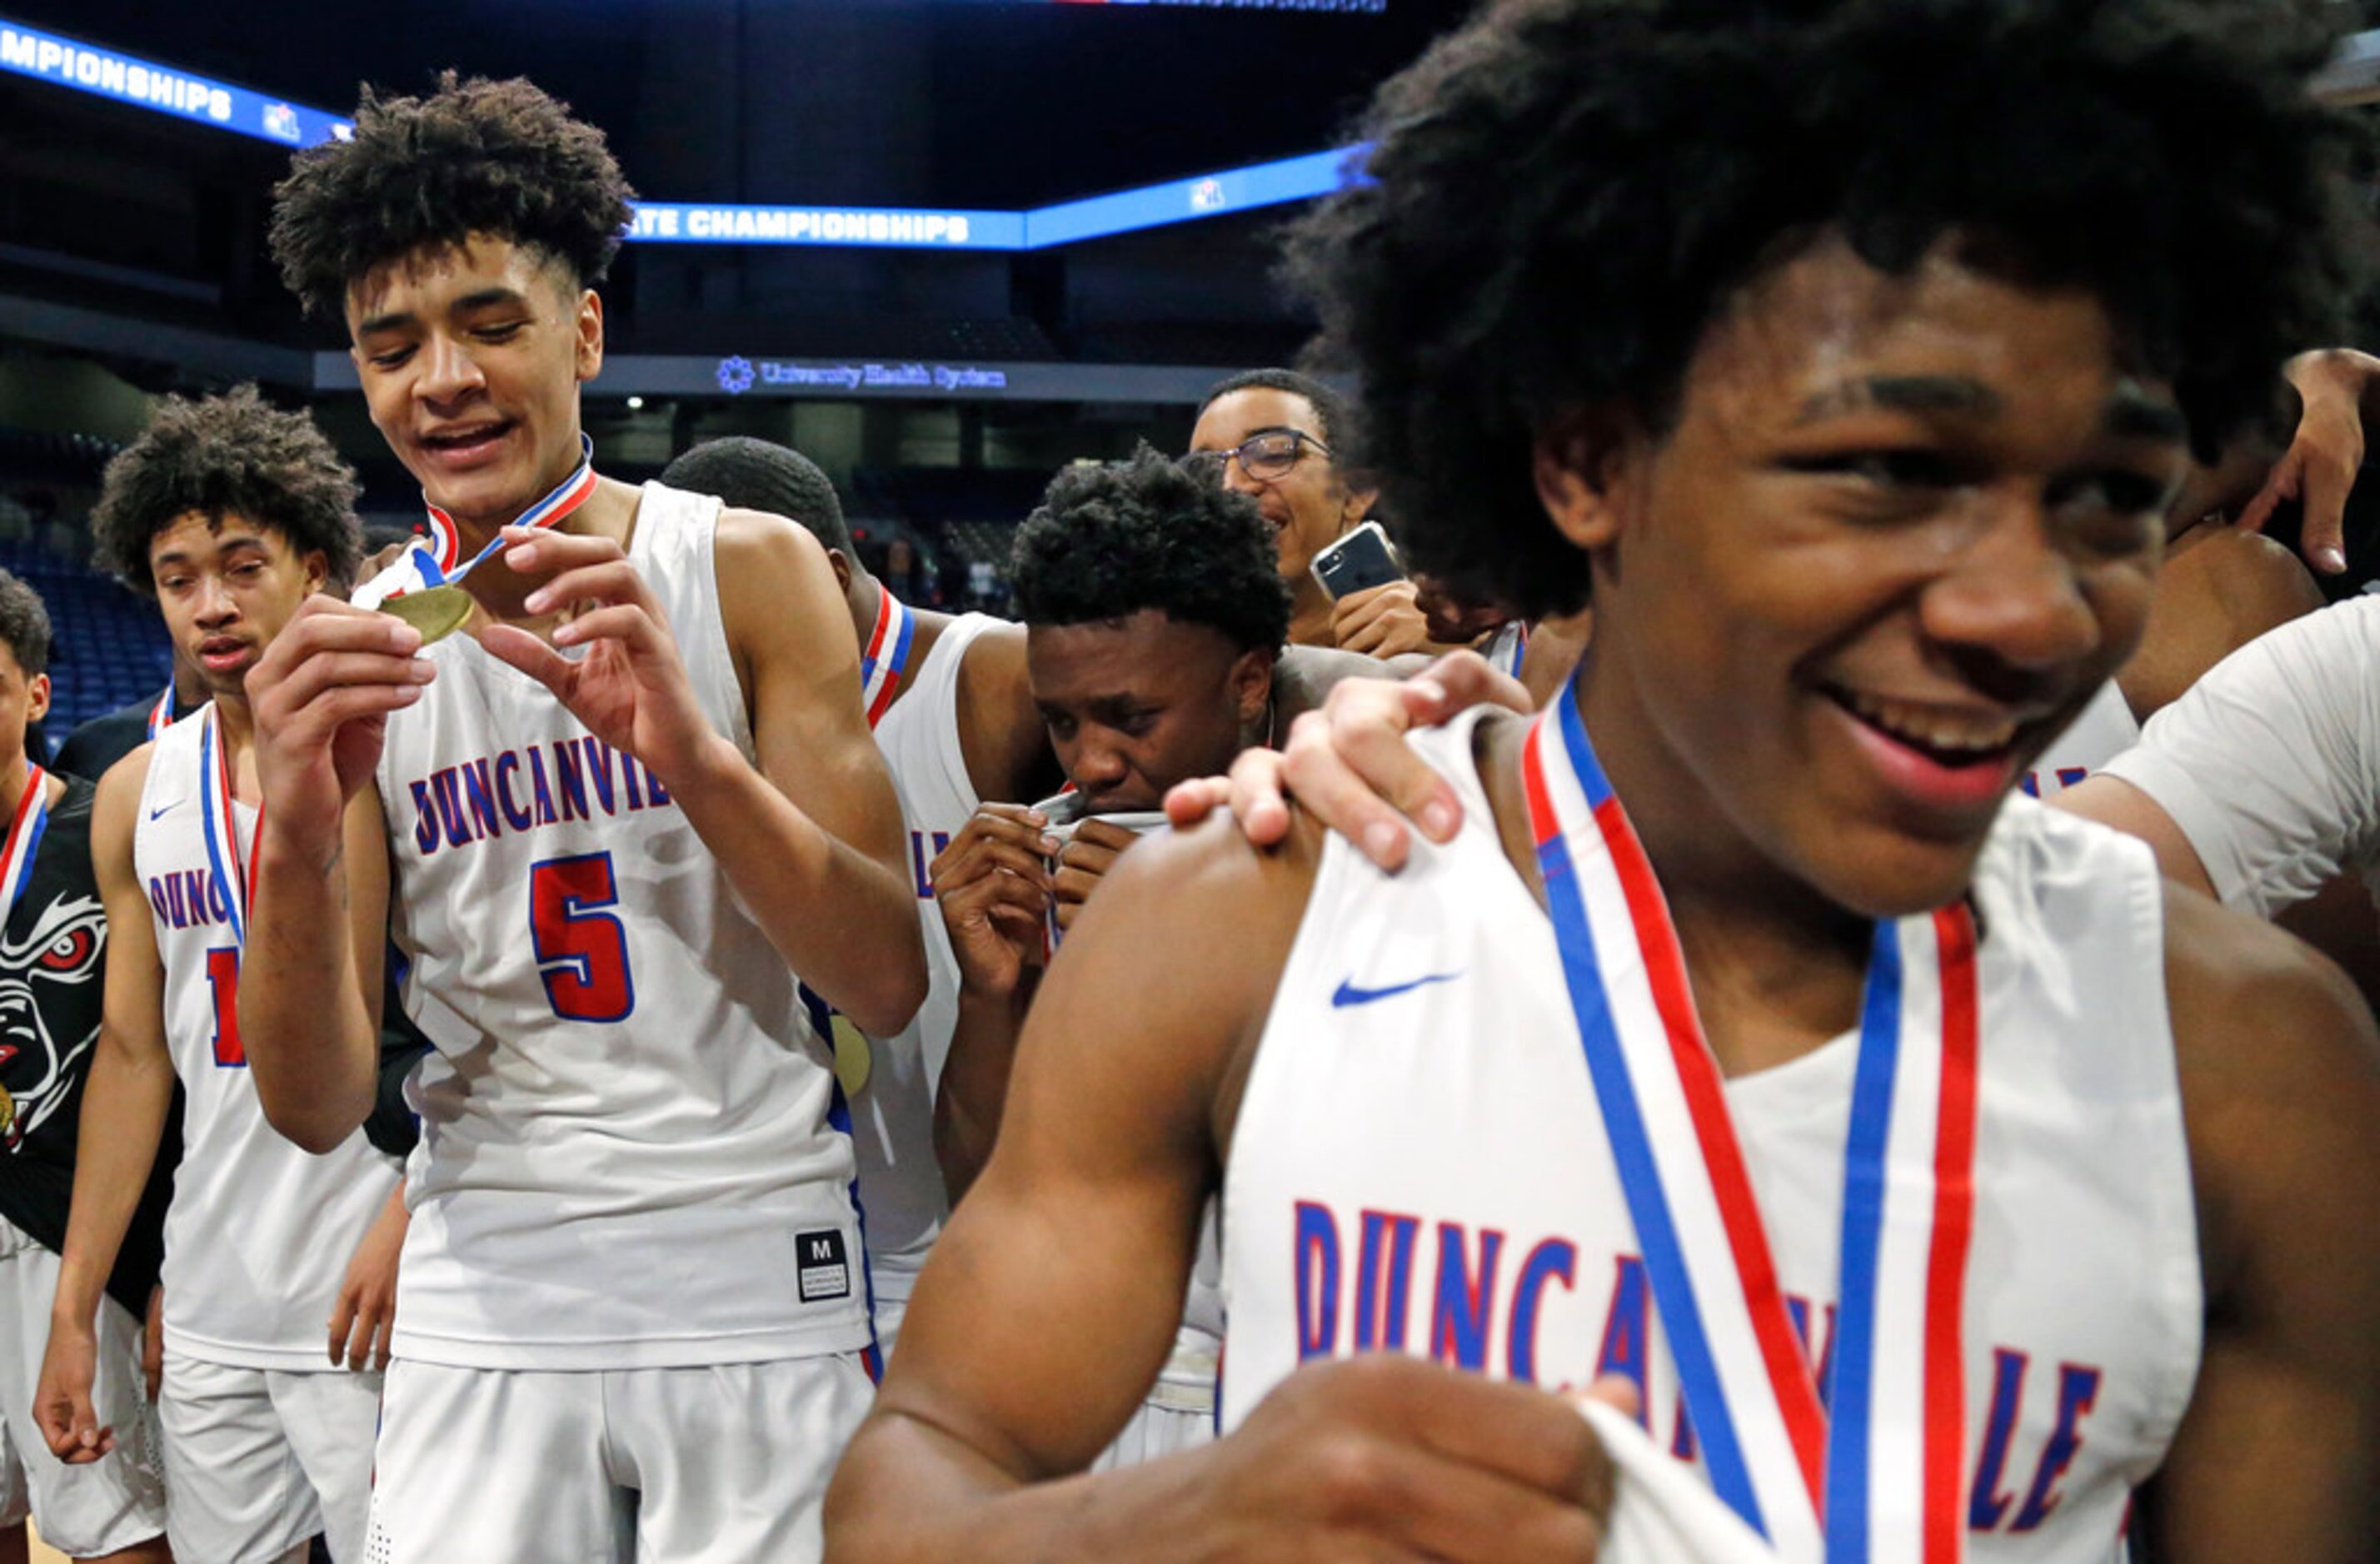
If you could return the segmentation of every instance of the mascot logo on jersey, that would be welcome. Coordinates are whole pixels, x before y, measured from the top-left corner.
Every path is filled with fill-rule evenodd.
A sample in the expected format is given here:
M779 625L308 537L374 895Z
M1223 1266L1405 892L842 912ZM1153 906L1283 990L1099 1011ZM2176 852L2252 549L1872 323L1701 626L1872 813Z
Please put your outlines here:
M0 934L0 1148L13 1152L67 1101L79 1061L91 1050L98 1036L97 1007L88 1007L95 1020L79 1037L52 1037L42 1001L63 988L98 983L102 977L105 924L102 903L91 896L54 899L25 935Z

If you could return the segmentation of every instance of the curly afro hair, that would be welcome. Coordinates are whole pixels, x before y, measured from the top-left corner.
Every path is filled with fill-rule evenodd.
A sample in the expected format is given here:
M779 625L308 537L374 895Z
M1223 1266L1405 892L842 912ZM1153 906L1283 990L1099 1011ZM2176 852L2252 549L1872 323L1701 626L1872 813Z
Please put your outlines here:
M826 549L839 552L856 567L856 552L832 479L808 457L787 446L754 437L737 435L706 441L674 458L659 477L664 486L721 498L727 506L785 516L810 531Z
M1314 361L1357 371L1359 455L1376 471L1411 559L1459 596L1536 614L1576 610L1588 597L1588 561L1550 526L1532 483L1534 433L1560 408L1628 406L1658 434L1672 426L1682 378L1706 329L1738 288L1835 235L1879 270L1904 275L1940 239L1956 240L1962 261L2032 285L2080 286L2101 300L2134 370L2172 382L2202 458L2271 406L2277 368L2291 352L2331 341L2362 279L2363 224L2350 190L2371 164L2362 130L2310 98L2305 83L2335 41L2334 6L2304 0L1502 0L1380 89L1369 115L1366 176L1314 211L1292 236L1286 273L1323 321Z
M1143 444L1129 460L1069 467L1051 482L1041 504L1017 530L1012 565L1018 612L1026 624L1066 625L1118 620L1152 609L1175 622L1216 629L1237 649L1280 649L1287 635L1291 598L1278 573L1277 551L1269 529L1252 499L1221 488L1219 479L1187 471Z
M579 287L601 281L631 220L633 193L599 129L571 117L567 107L526 80L460 79L449 70L431 96L383 98L365 88L352 138L297 154L290 174L277 186L270 238L285 283L310 312L339 318L348 287L376 267L419 249L453 246L474 233L494 235L537 249L565 265Z
M31 587L13 574L0 569L0 642L12 653L20 670L30 678L46 673L53 634L51 622L42 599Z
M201 401L168 396L159 405L143 434L109 463L91 517L95 563L146 596L156 595L149 553L155 536L193 512L217 525L233 515L274 528L298 552L322 552L334 587L345 588L361 558L362 531L353 507L360 489L351 470L306 414L279 411L263 401L251 384Z

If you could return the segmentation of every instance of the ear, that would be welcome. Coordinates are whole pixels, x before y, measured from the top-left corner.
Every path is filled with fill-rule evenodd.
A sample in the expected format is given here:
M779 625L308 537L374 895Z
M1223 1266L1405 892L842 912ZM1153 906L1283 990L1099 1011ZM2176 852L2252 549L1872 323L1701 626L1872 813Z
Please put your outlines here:
M50 709L53 688L51 677L45 673L33 676L29 683L29 696L27 710L28 723L42 721Z
M853 568L847 556L840 549L827 549L826 553L828 561L838 583L839 590L848 593L853 578Z
M1608 547L1617 540L1628 502L1635 457L1642 444L1642 430L1633 416L1615 408L1571 409L1555 415L1538 430L1534 452L1534 479L1540 503L1559 530L1574 545L1588 552Z
M1255 729L1263 723L1270 702L1277 653L1268 649L1250 649L1234 661L1229 674L1229 686L1232 693L1240 722L1244 729Z
M328 587L330 576L326 553L319 549L305 552L301 562L306 574L309 596L322 591Z
M1337 535L1343 535L1372 515L1379 494L1377 487L1357 488L1350 485L1342 500Z
M593 381L601 371L604 350L604 327L603 308L600 296L590 288L582 290L577 301L576 319L577 333L575 368L577 381L582 383Z

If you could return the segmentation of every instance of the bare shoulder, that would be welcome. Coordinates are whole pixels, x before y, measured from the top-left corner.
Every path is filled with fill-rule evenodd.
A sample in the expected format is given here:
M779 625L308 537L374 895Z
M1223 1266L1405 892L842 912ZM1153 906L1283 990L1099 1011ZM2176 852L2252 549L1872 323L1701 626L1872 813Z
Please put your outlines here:
M789 518L771 513L723 507L715 525L714 548L723 584L730 579L730 570L756 569L799 573L814 570L832 577L824 549L808 530Z
M128 843L130 825L134 819L156 748L153 739L138 746L110 767L96 784L92 818L95 838L121 831Z
M1333 685L1351 678L1399 678L1389 663L1364 654L1329 648L1292 646L1285 648L1275 668L1275 688L1280 718L1284 722L1305 711L1320 709Z
M2227 525L2209 524L2193 529L2176 541L2160 571L2156 600L2139 650L2118 676L2130 706L2143 721L2177 698L2225 656L2265 633L2323 606L2322 593L2295 554L2273 540Z
M2165 883L2168 990L2189 1143L2213 1285L2258 1237L2259 1227L2283 1209L2329 1189L2369 1192L2380 1160L2380 1034L2352 982L2330 961L2278 927L2223 907L2191 889Z

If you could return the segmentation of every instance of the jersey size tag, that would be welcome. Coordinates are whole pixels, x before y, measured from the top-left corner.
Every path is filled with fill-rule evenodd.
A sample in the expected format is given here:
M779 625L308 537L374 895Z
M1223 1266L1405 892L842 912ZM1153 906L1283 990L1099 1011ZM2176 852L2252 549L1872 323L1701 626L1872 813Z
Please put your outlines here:
M838 1231L827 1230L796 1233L797 1290L800 1302L806 1303L843 1299L851 1295L851 1277L844 1233Z

